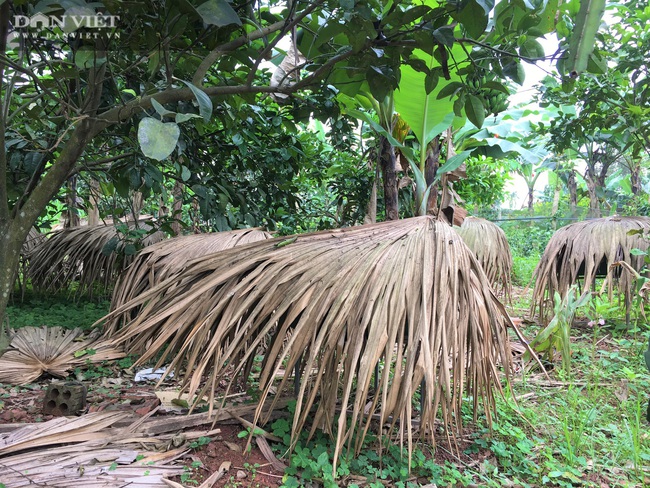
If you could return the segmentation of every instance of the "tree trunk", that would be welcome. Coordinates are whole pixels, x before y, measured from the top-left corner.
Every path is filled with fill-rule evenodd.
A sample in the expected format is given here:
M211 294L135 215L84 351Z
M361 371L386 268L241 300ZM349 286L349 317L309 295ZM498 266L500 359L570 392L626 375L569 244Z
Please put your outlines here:
M99 210L98 206L100 197L99 188L99 182L95 178L91 178L90 183L90 192L88 208L87 210L88 226L94 226L99 224Z
M641 166L638 164L634 166L631 166L630 170L630 174L631 190L633 195L639 194L641 187L641 183L640 176Z
M5 314L14 285L18 268L21 247L27 236L30 227L24 224L17 224L15 220L2 220L0 224L0 238L2 241L0 244L0 357L3 353L8 345L8 340L6 330L6 316Z
M561 181L558 174L556 172L556 184L555 184L553 200L552 204L551 217L555 217L559 209L559 205L561 190ZM557 229L557 221L553 218L552 225L553 230Z
M589 206L588 217L595 218L601 217L601 211L598 197L596 192L597 184L597 179L595 175L595 170L592 166L588 166L585 175L586 184L589 197Z
M529 214L532 217L534 214L534 187L528 187L528 202L527 206Z
M399 216L398 205L398 192L396 164L396 158L394 148L386 138L382 136L380 139L380 160L383 178L384 198L386 220L398 220Z
M369 160L368 164L370 168L375 167L375 173L372 184L370 197L366 209L363 223L365 224L376 223L377 209L377 184L380 176L379 167L376 161L376 155L373 155Z
M570 215L573 216L575 215L577 208L577 184L575 178L575 172L572 168L567 181L567 185L569 193L569 203Z
M64 228L72 228L80 226L80 222L79 213L77 207L77 176L75 175L68 179L67 186L66 199L65 197L66 204Z
M435 178L439 167L440 157L440 136L436 136L427 148L427 154L425 170L425 179L428 188L431 185ZM438 208L438 195L437 186L431 187L427 203L427 214L433 215L437 214Z
M182 215L183 193L183 189L184 185L180 182L176 181L172 191L173 198L172 217L174 219L171 225L172 230L174 236L180 236L182 228L181 221Z

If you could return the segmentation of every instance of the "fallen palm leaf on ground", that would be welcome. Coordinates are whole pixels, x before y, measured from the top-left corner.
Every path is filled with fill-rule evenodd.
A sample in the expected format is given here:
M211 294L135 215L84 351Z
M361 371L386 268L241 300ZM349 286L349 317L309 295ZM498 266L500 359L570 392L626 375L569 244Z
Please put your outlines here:
M72 283L78 283L77 294L87 293L92 295L94 286L99 285L105 291L114 284L119 274L134 258L125 251L128 245L114 225L97 225L69 228L52 232L38 247L31 252L28 273L34 287L45 292L56 292L70 288ZM162 232L155 232L142 238L140 244L145 247L162 240L164 236ZM128 224L130 231L138 230L144 233L152 228L147 222L139 222L138 227L133 223Z
M187 265L186 269L115 310L112 317L138 309L140 314L115 335L114 345L129 344L129 353L141 353L140 364L159 357L159 365L171 361L170 369L186 371L184 387L190 395L207 393L214 399L215 388L228 374L231 383L249 372L255 355L264 355L259 381L262 403L276 388L279 393L293 385L292 370L299 367L300 385L292 431L294 441L310 420L314 429L321 428L337 434L334 465L345 443L358 450L376 412L384 423L408 428L414 415L412 399L422 382L425 401L420 432L432 439L439 410L448 427L459 425L462 397L472 396L476 413L481 398L488 421L493 407L493 387L499 387L498 363L509 375L511 360L507 328L512 325L475 257L451 227L428 216L293 237L268 240L198 258ZM371 395L374 367L379 366L378 391ZM276 371L286 370L279 387L273 381ZM254 422L267 419L260 405ZM412 429L406 428L410 450Z
M124 412L99 412L71 418L59 417L46 422L15 426L9 431L0 435L0 482L8 487L41 486L67 488L71 486L84 488L119 487L160 488L169 486L167 478L180 475L186 471L184 465L171 463L186 454L189 441L219 434L219 429L180 432L185 429L194 428L221 420L253 414L255 405L235 405L228 408L232 415L224 412L216 419L203 413L174 418L135 418ZM221 468L210 478L214 481L225 474ZM282 399L278 408L286 406L289 399ZM204 488L210 488L212 484L203 483Z
M160 242L143 249L135 258L133 262L120 277L114 289L111 306L111 310L116 309L167 278L177 274L185 268L188 262L198 257L238 246L271 238L271 234L256 228L223 232L182 236ZM108 335L116 331L122 318L117 316L109 323L105 324L105 329Z
M507 298L511 297L512 283L511 285L512 257L509 245L504 231L497 225L487 220L471 216L465 218L461 226L455 228L466 244L475 254L493 287L495 291Z
M642 236L650 231L650 217L608 217L570 224L557 230L551 238L533 274L535 281L531 309L531 317L538 308L541 317L545 320L553 308L553 298L556 291L563 298L571 286L583 276L581 292L589 291L598 275L605 276L605 285L611 302L614 287L618 289L625 299L625 303L629 308L635 288L636 281L632 273L608 272L608 267L615 262L623 261L639 272L645 264L643 256L631 255L631 250L637 248L645 251L650 243ZM629 231L641 232L630 236Z
M42 374L47 373L57 377L66 377L70 371L77 367L86 365L89 361L95 363L124 357L125 353L104 341L99 341L96 333L86 337L81 329L75 329L71 330L60 327L47 327L24 327L10 332L10 346L0 358L0 383L19 385L30 383L39 378Z
M161 453L140 452L142 444L120 447L110 444L114 437L121 437L109 428L127 416L119 412L101 412L74 418L56 418L44 423L28 425L0 438L0 479L7 487L42 486L68 488L73 485L77 487L110 487L123 486L149 488L166 486L161 478L183 474L183 466L164 466L169 462L184 453L184 448Z

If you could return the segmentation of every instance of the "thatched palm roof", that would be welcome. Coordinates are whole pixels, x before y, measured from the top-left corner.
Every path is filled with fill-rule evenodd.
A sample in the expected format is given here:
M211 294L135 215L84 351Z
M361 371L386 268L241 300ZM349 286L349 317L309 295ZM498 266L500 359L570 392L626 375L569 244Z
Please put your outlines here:
M498 364L510 372L511 358L507 329L513 326L503 306L498 302L478 261L450 226L428 216L257 242L195 259L179 274L164 281L113 312L117 315L143 307L139 314L115 335L114 345L129 344L128 353L141 353L139 365L160 356L159 362L184 375L184 388L191 395L215 394L215 385L228 378L229 386L247 373L256 354L264 356L259 379L261 398L255 421L265 420L262 404L272 392L283 392L293 383L292 372L297 365L300 372L300 387L292 432L295 440L310 419L314 429L338 427L335 461L345 443L358 449L375 413L379 415L379 425L410 426L413 396L423 382L424 410L421 415L421 430L429 435L435 431L434 420L440 411L449 427L460 421L462 398L471 394L476 409L481 402L489 419L493 405L493 387L499 387ZM379 364L378 390L371 396L373 372ZM278 373L282 378L280 386L273 381ZM406 431L410 445L410 427Z
M126 244L113 225L99 225L69 228L54 231L31 252L28 273L34 287L43 291L55 292L70 288L73 283L78 283L77 294L87 293L91 295L95 284L107 291L115 282L119 274L134 258L122 252ZM161 232L154 232L140 241L141 245L148 246L163 239L165 235ZM149 229L150 225L145 222L139 222L138 229ZM110 241L115 244L113 251L106 251ZM135 223L129 223L129 229L136 229Z
M639 272L644 265L643 256L632 255L630 251L636 248L647 251L649 243L641 234L630 235L628 231L637 230L647 234L650 230L650 217L618 217L614 216L570 224L557 230L551 238L533 274L535 281L531 311L532 316L538 308L541 317L545 319L552 310L552 301L556 291L563 297L571 286L582 277L582 291L588 291L592 286L597 276L607 275L605 284L611 301L613 289L617 288L624 297L626 304L630 305L636 282L635 277L627 272L608 272L609 266L618 261L626 262Z
M140 251L131 264L121 275L114 289L110 310L114 310L166 279L179 273L185 268L188 262L199 257L237 246L271 238L271 234L258 228L251 228L231 231L183 236L172 238L147 247ZM117 329L122 318L116 317L105 325L105 332L107 336L112 335Z
M510 297L512 287L511 282L512 258L509 245L504 231L497 225L485 219L468 216L464 220L461 226L455 228L469 248L473 251L495 290L506 297Z

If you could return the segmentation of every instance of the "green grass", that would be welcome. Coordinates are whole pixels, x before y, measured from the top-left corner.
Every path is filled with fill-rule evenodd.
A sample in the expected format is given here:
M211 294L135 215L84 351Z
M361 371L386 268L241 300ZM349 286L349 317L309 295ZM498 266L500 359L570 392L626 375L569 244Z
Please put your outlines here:
M86 298L82 298L75 300L71 298L66 294L45 296L27 292L23 301L19 300L19 294L15 297L14 302L10 304L7 310L7 317L11 328L18 328L28 326L59 326L70 329L78 327L88 331L93 323L108 313L110 304L109 300L90 300Z

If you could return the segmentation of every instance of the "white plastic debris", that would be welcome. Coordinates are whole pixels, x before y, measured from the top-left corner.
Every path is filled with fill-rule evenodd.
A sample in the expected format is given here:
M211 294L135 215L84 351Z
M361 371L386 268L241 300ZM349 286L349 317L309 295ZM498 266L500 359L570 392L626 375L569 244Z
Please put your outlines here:
M153 368L147 368L136 372L134 379L135 382L144 381L158 381L164 376L166 372L166 368L159 368L154 371ZM166 378L173 378L174 374L175 373L171 372L166 375Z

